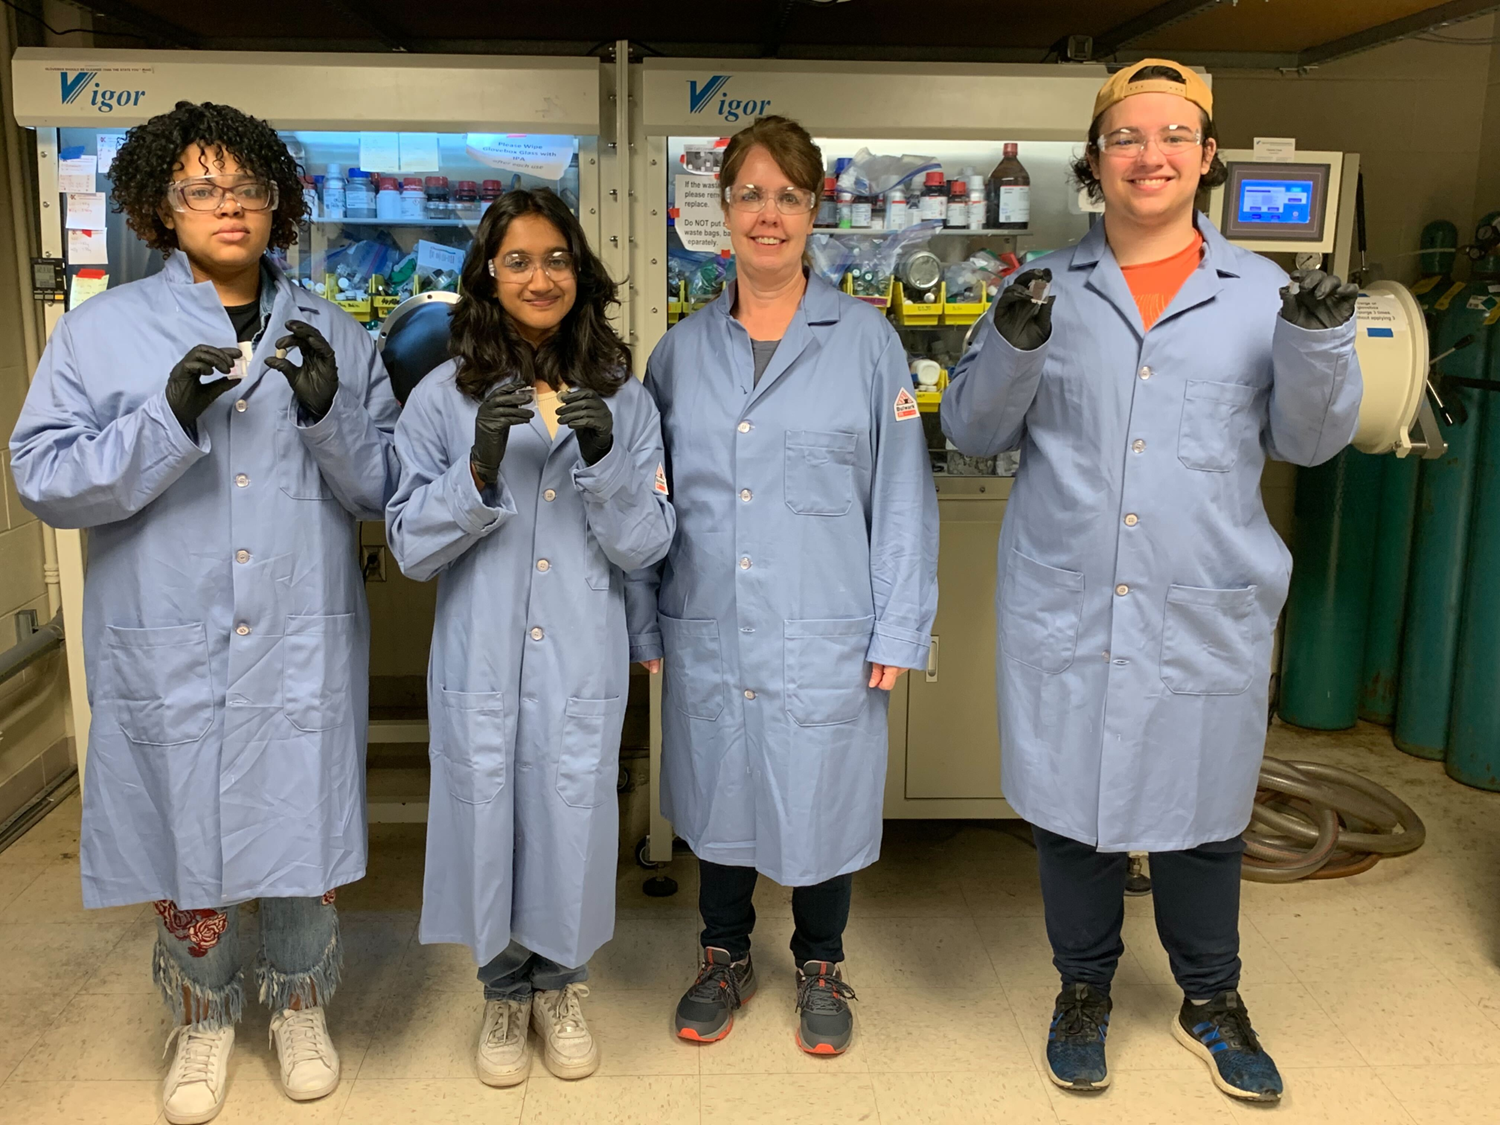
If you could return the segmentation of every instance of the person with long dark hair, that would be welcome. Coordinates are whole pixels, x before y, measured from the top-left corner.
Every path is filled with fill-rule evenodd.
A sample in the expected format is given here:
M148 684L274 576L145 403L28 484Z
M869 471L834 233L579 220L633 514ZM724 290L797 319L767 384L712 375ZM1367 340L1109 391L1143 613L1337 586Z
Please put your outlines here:
M431 372L412 392L396 431L402 478L387 511L389 544L404 573L419 580L440 579L428 683L432 772L421 941L465 943L474 953L486 1001L476 1067L487 1085L514 1086L529 1073L528 1023L538 1030L547 1067L561 1078L583 1078L597 1069L599 1055L580 1007L589 957L612 936L617 828L616 777L629 671L623 572L652 565L666 554L676 527L667 492L658 410L630 371L631 354L607 320L617 290L572 213L551 190L509 192L486 211L462 269L462 295L452 314L452 360Z

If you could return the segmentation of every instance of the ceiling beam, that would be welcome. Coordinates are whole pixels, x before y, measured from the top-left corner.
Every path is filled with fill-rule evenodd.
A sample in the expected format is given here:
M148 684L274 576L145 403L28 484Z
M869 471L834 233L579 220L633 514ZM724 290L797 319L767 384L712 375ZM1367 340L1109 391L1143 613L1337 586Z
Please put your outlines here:
M1492 0L1450 0L1420 12L1363 30L1301 51L1298 57L1300 68L1313 67L1423 33L1441 27L1475 18L1500 9L1500 4Z
M66 0L71 6L116 24L135 29L149 42L184 48L198 47L198 37L186 29L123 0ZM97 27L93 28L94 35L109 35L109 29Z
M1101 58L1111 55L1126 45L1234 0L1166 0L1129 20L1125 21L1094 37L1094 58Z
M358 5L347 0L322 0L324 6L330 8L345 18L362 27L384 46L391 51L405 52L409 50L409 46L404 39L392 32L384 22L372 16Z

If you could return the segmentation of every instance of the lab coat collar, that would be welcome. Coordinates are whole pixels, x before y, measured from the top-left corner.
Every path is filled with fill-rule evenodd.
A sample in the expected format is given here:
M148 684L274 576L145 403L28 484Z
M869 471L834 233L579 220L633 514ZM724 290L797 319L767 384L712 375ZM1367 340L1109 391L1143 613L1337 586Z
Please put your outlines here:
M750 392L746 405L747 409L763 395L818 338L812 327L836 324L841 317L840 292L812 271L808 271L806 288L802 299L759 383L747 388ZM741 333L748 342L748 332L732 316L737 281L730 281L715 306L731 341L736 341ZM748 378L753 382L752 368L740 372L741 364L735 363L735 369L742 379Z

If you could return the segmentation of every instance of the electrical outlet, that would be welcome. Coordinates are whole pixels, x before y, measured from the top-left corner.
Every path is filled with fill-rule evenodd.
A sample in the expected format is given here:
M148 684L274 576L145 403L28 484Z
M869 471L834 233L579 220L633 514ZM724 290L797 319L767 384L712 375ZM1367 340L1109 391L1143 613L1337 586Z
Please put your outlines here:
M386 559L386 550L384 546L361 546L361 571L366 582L377 581L383 582L387 580Z

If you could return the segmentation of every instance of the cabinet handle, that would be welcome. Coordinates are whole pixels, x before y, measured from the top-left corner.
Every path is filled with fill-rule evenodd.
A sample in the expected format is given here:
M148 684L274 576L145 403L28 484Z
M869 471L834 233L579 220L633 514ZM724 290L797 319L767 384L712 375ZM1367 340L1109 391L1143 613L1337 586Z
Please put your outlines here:
M931 640L927 665L925 673L925 682L932 683L938 682L939 637L934 635Z

